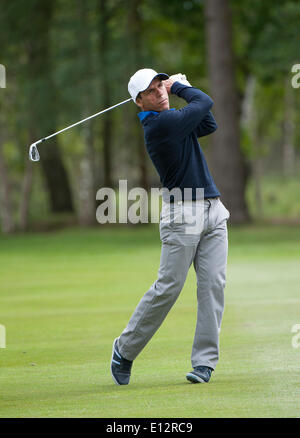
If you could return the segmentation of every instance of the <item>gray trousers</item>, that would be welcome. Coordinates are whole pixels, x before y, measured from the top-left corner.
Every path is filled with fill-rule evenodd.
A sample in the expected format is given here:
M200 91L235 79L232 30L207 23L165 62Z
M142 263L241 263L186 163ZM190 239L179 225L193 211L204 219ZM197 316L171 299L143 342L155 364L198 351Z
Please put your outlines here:
M178 297L184 285L189 268L193 262L197 278L197 321L191 357L192 367L203 365L215 368L219 358L219 335L224 306L224 294L228 247L227 226L227 221L230 215L228 211L220 200L211 198L200 201L190 201L184 202L184 216L180 223L179 217L182 211L182 203L163 205L160 221L160 236L162 243L160 266L157 279L142 298L134 312L127 326L118 339L119 350L122 356L129 360L134 360L158 329ZM197 224L191 228L191 217L197 217ZM169 214L171 220L166 219Z

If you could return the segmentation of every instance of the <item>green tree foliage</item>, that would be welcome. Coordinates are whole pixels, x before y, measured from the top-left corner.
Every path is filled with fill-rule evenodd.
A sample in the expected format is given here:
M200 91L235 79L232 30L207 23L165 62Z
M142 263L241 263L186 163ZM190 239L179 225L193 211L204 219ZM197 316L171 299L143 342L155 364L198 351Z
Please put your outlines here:
M241 68L246 72L250 71L256 74L261 79L265 81L269 81L287 74L294 63L299 62L299 57L300 35L299 31L300 15L300 5L298 0L288 0L284 1L278 0L243 0L239 1L233 0L232 4L234 12L236 33L235 44L236 52L239 62L239 68Z
M58 202L64 207L73 196L76 204L80 177L80 164L85 154L93 154L95 191L108 180L112 186L121 178L128 178L132 184L149 185L160 184L149 159L141 153L143 142L140 125L136 114L139 110L132 104L89 122L93 148L88 149L87 131L82 126L59 136L48 144L41 145L40 151L48 161L45 168L39 164L30 169L28 165L28 146L31 142L47 135L105 107L128 97L127 86L129 77L140 67L150 67L172 74L179 72L186 73L191 83L209 93L203 0L174 0L167 2L156 0L90 0L86 2L76 0L0 0L0 63L5 65L7 72L7 89L0 89L1 132L2 152L12 189L12 202L15 212L19 209L21 188L25 175L33 173L33 189L29 215L37 217L43 211L51 210L70 180L70 190ZM261 142L261 152L266 155L279 147L283 133L281 127L285 117L284 100L287 74L291 78L291 66L299 62L299 39L300 5L298 0L231 0L235 63L241 113L248 79L252 75L257 79L257 92L254 100ZM294 90L295 144L299 144L300 90ZM243 129L242 146L245 154L251 159L259 153L258 148L253 149L248 129ZM57 169L60 164L60 176L54 176L55 190L51 186L49 169ZM170 104L177 107L184 103L172 97ZM203 139L204 146L209 143L209 139Z

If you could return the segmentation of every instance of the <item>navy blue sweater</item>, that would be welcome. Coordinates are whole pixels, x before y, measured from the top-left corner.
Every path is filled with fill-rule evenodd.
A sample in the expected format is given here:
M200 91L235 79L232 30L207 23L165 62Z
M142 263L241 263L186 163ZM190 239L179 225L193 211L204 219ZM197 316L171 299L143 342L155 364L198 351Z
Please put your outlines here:
M149 155L160 177L162 185L170 190L177 187L182 190L182 199L184 199L184 188L192 188L192 200L196 199L196 188L204 188L204 198L221 196L210 173L202 150L196 138L210 134L217 129L217 124L210 110L213 104L212 99L201 90L175 82L170 89L172 93L186 100L187 105L180 110L166 110L161 112L149 111L142 112L138 114L143 126L146 146Z

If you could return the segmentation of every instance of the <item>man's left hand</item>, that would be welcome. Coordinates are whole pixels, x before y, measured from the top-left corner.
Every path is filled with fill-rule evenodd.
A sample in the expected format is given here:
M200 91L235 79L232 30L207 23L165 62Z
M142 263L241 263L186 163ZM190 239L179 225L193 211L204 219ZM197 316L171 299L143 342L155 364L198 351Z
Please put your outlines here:
M164 81L163 81L169 95L171 92L171 88L174 82L179 82L185 85L190 86L192 86L191 85L184 74L179 73L168 77L170 78Z

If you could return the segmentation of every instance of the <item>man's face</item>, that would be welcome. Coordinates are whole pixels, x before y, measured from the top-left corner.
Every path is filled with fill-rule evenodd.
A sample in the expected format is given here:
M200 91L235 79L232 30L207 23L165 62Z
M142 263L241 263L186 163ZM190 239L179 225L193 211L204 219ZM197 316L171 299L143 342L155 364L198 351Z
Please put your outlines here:
M144 111L151 111L151 110L159 112L169 109L169 96L163 81L159 78L155 78L150 84L148 88L144 91L140 93L140 97L137 98L136 102L139 107Z

